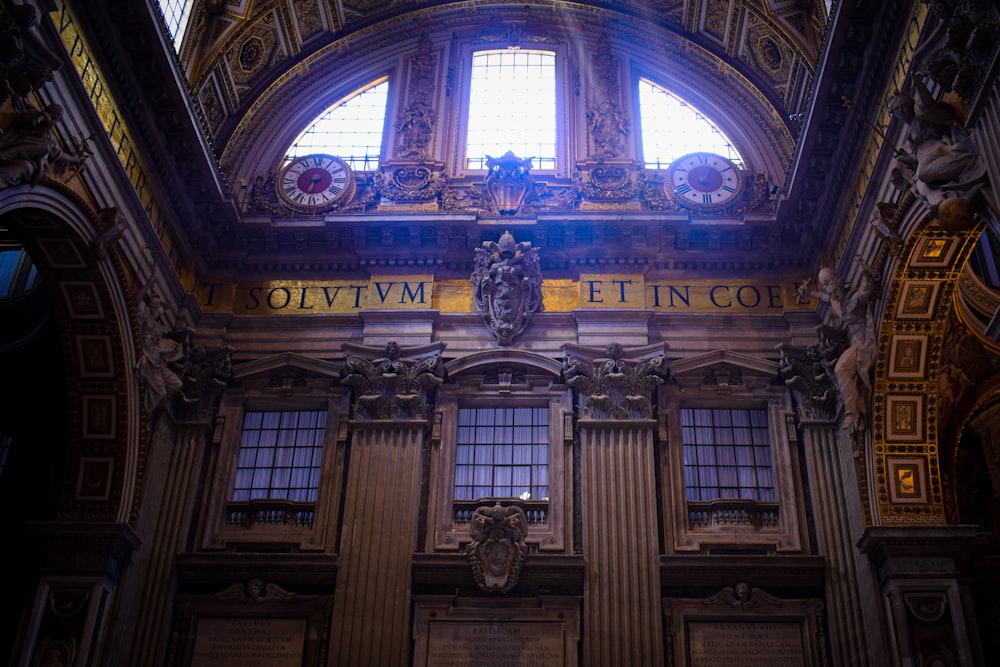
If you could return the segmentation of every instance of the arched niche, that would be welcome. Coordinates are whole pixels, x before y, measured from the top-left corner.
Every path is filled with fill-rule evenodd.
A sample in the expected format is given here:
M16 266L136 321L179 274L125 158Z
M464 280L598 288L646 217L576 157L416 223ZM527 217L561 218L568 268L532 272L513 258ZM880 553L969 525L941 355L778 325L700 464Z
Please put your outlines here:
M55 321L62 350L51 350L60 355L65 374L64 395L48 395L30 419L54 419L53 411L65 411L65 443L59 443L63 459L55 463L59 484L53 488L56 520L133 523L138 509L142 475L141 433L145 431L135 371L135 324L124 286L127 282L125 268L116 252L106 252L95 245L102 219L67 189L51 183L53 189L21 187L0 191L0 223L12 238L21 242L35 263ZM39 364L58 362L39 359Z

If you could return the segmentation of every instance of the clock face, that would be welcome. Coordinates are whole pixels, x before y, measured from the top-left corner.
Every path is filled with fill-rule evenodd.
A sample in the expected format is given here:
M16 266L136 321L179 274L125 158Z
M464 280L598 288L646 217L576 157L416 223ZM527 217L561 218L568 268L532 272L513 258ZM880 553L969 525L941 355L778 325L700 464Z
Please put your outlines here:
M675 201L682 206L699 209L721 209L732 205L742 190L743 182L741 170L731 161L721 156L709 153L693 153L679 158L670 165L667 187L671 192Z
M342 200L346 200L353 194L355 185L351 169L344 161L330 155L310 155L297 158L284 168L279 175L277 186L277 192L285 204L296 210L306 212L316 212L331 208Z

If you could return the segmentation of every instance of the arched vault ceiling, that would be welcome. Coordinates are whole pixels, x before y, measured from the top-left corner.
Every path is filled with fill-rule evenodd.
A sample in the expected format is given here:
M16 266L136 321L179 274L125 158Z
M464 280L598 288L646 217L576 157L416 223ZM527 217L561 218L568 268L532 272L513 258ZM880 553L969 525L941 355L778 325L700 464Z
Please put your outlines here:
M557 2L493 0L489 2L415 2L375 0L243 0L239 2L199 4L181 56L197 96L204 102L204 90L213 88L215 99L203 110L216 139L224 145L258 94L331 47L340 53L376 32L411 21L432 22L438 16L464 14L471 19L488 20L492 12L520 7L533 18L561 22L572 16L589 16L604 23L612 33L618 26L643 26L646 31L689 44L736 71L759 96L767 99L781 118L800 111L818 58L826 14L822 0L633 0L626 2Z

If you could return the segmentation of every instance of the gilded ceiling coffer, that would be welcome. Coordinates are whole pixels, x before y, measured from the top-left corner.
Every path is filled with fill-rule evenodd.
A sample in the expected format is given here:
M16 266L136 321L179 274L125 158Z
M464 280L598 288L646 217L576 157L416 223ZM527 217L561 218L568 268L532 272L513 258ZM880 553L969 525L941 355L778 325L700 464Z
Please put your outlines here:
M542 279L537 251L529 242L516 243L509 231L505 231L498 242L486 241L476 250L475 268L470 279L473 287L475 305L483 320L501 345L510 345L514 339L524 331L532 314L540 307L542 299L541 287Z
M476 509L471 524L470 530L473 541L467 547L466 554L472 566L473 575L479 587L484 591L506 593L516 586L527 552L526 539L528 524L524 511L517 505L502 506L498 500L494 506L483 505Z

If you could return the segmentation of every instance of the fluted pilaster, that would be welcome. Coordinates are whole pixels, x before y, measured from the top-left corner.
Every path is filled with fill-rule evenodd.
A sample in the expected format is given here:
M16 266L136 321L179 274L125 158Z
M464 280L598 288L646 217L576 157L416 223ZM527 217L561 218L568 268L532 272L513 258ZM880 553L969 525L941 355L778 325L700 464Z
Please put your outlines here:
M583 545L586 567L583 646L584 664L594 667L650 667L663 664L663 640L659 593L657 511L653 448L654 420L630 421L580 421L580 438L582 486Z
M830 646L832 660L834 665L876 666L890 664L886 650L887 642L878 587L871 574L867 560L856 546L865 528L861 496L852 445L847 435L831 419L803 419L801 423L804 442L803 448L812 499L815 532L819 550L827 565L826 584L827 618L831 637L838 638Z
M135 558L123 584L131 593L121 596L122 604L116 611L117 622L116 633L109 647L109 655L129 656L128 665L160 665L167 650L175 584L175 557L185 549L196 502L210 430L206 424L176 426L166 418L160 418L151 446L148 469L156 474L146 475L143 510L138 519L137 530L144 543Z
M407 663L411 635L410 616L411 560L416 549L421 477L421 453L426 423L422 421L385 422L355 422L346 489L343 525L330 651L331 664L346 667L377 665L384 667L401 667Z

